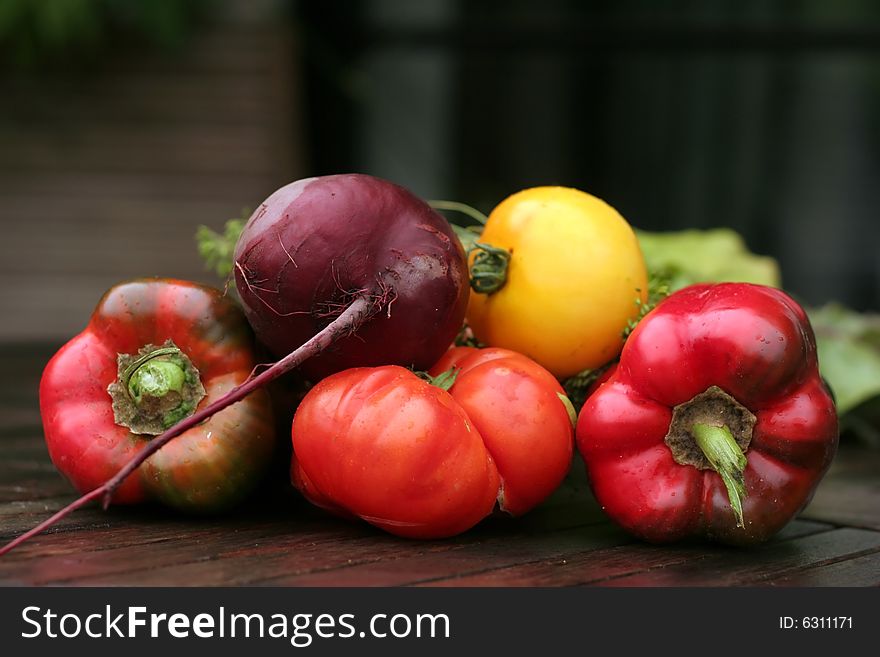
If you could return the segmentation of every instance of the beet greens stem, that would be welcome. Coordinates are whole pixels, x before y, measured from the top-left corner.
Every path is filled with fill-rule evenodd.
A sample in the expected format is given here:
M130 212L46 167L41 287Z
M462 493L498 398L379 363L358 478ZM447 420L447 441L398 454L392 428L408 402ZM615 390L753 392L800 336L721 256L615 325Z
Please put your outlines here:
M428 200L428 205L435 210L450 211L459 212L468 216L475 220L478 224L483 225L487 224L488 217L483 213L469 205L457 201L437 200Z
M318 354L339 338L354 332L381 309L381 304L377 304L375 297L359 296L333 321L302 345L258 375L246 380L212 403L174 425L154 438L108 481L72 502L49 518L11 541L0 549L0 557L50 527L77 509L101 497L104 510L108 507L114 493L123 482L130 475L152 455L173 439L220 411L241 400L247 395L297 367L309 358Z

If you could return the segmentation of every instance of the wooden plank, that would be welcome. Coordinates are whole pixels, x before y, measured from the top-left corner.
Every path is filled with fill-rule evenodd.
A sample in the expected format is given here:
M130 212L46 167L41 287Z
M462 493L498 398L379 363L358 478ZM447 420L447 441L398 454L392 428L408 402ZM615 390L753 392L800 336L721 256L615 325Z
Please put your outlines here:
M521 519L491 518L470 533L445 541L420 542L397 539L362 524L335 519L311 507L285 489L291 503L274 506L256 520L251 513L213 520L182 518L170 522L167 510L114 509L108 516L90 508L65 520L62 532L41 536L0 562L0 580L35 583L62 583L197 584L201 585L267 583L311 573L344 570L364 564L393 560L398 571L400 563L450 564L448 553L459 553L461 562L474 563L488 557L517 561L536 551L565 549L566 541L557 542L572 527L582 525L592 516L594 522L598 511L587 505L550 504ZM25 528L68 500L58 499L4 505L17 530ZM613 529L614 541L628 540ZM9 526L5 516L0 514L0 525ZM262 508L259 498L250 507ZM430 572L434 577L450 571ZM7 562L11 572L3 573Z
M381 584L386 585L395 583L385 572L398 572L403 565L418 562L431 569L446 572L450 564L492 558L513 560L525 558L530 550L548 549L557 542L566 543L566 531L554 533L552 541L545 535L530 537L516 534L479 539L480 533L443 541L413 541L396 538L360 525L336 523L332 532L326 525L311 533L298 528L267 537L260 533L244 534L247 540L241 541L239 537L215 536L203 546L177 541L172 546L153 551L148 561L136 566L118 550L102 553L97 569L101 571L93 575L81 575L81 568L94 563L94 557L87 553L75 557L78 569L72 577L69 563L63 582L92 585L118 583L130 585L171 585L185 582L190 585L296 584L298 577L311 574L320 579L338 582L337 573L382 572ZM106 572L109 559L126 567L118 571ZM130 549L136 554L144 554L138 545ZM622 540L618 533L613 540ZM589 540L601 540L591 535Z
M39 413L36 414L37 421L36 425L29 423L23 426L13 421L17 419L14 414L5 417L0 425L0 445L6 455L19 456L25 456L43 461L48 461L48 454L46 446L42 439L42 428L39 423Z
M326 525L327 516L288 491L284 491L283 499L289 499L291 503L284 505L273 499L273 505L267 509L258 495L246 505L220 516L197 516L175 512L159 505L113 506L107 511L102 511L97 505L88 507L71 516L69 520L74 521L78 518L81 525L99 528L92 532L60 531L51 530L26 543L9 555L9 561L28 560L43 556L73 554L84 551L103 551L131 545L179 537L183 540L193 532L228 532L250 527L263 527L275 525L288 531L292 523L306 528ZM48 507L62 502L52 500ZM42 520L45 515L37 513Z
M26 502L64 497L70 502L69 496L72 489L71 485L56 473L56 476L50 477L46 476L39 478L17 477L9 482L0 482L0 508L7 503L16 502ZM0 522L0 534L7 536L12 533L12 529Z
M825 477L831 479L847 478L854 475L856 476L877 479L880 475L880 449L871 449L855 441L851 440L841 444Z
M2 400L0 404L0 440L5 440L6 436L26 434L42 436L41 422L38 405L34 404L25 407L18 405L12 406L10 400ZM38 384L34 382L29 385L36 388Z
M195 523L161 524L146 531L144 526L125 527L116 523L90 528L88 537L82 531L74 535L54 534L59 550L52 550L53 542L42 542L40 558L18 559L16 565L0 569L0 581L33 584L98 584L103 583L160 585L246 583L253 572L290 562L286 555L294 555L300 568L306 563L323 564L336 545L344 545L348 551L372 552L381 550L372 536L357 536L351 526L339 525L334 532L323 525L269 522L249 522L237 528L234 523L200 527ZM112 539L112 545L96 549L96 541L102 537ZM200 580L189 577L188 571L202 571L205 576ZM80 549L73 551L71 538L80 539Z
M812 502L804 512L805 517L817 520L880 531L880 469L876 469L872 472L864 473L850 470L837 476L827 476L818 489ZM870 463L877 467L877 459L861 459Z
M603 580L601 585L620 586L728 586L760 583L807 567L851 559L880 548L880 532L848 528L841 528L788 541L776 542L750 549L731 549L718 552L707 552L703 555L694 554L693 558L676 564L630 575Z
M496 536L474 544L462 546L444 553L440 559L436 554L424 553L362 563L323 572L276 576L259 581L276 585L319 586L394 586L433 581L457 582L459 578L494 567L512 566L542 559L550 559L574 550L591 550L627 543L631 540L620 530L607 523L601 523L552 533L527 536Z
M829 587L880 586L880 550L857 557L828 564L824 564L760 581L760 585L811 587Z
M32 479L40 482L40 485L47 481L56 481L61 476L48 458L38 460L9 460L0 471L0 481L4 484L9 484L13 483L18 484L24 480Z
M656 546L635 542L631 544L589 551L578 550L561 554L550 560L543 560L509 566L494 566L483 571L434 582L422 583L432 586L566 586L582 585L663 567L686 563L703 558L706 554L726 549L708 544L692 544L677 546ZM832 526L827 524L796 520L788 525L773 541L778 542L831 530Z

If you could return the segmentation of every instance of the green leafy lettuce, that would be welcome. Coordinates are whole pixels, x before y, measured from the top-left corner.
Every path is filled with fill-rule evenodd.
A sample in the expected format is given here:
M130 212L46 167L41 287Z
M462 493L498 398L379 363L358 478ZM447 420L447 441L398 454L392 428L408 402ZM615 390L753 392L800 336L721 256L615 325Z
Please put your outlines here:
M659 233L636 231L649 270L654 277L662 279L671 292L698 282L748 282L777 287L781 286L779 266L775 259L751 253L740 235L731 229L720 228L705 231L695 230Z

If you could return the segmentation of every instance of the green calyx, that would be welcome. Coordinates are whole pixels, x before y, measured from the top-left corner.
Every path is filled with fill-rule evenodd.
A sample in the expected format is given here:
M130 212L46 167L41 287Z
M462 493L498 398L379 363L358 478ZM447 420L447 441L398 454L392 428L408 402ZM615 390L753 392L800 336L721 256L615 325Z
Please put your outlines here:
M163 346L145 345L136 355L118 354L118 379L108 387L116 423L129 429L135 434L157 435L194 412L200 401L206 394L197 370L190 360L170 339Z
M475 241L468 254L475 254L470 266L470 285L475 292L483 294L491 294L503 288L506 283L511 253L505 249L488 244Z
M743 474L747 464L747 458L737 443L727 426L718 426L700 423L696 423L691 427L690 431L697 445L701 450L712 467L721 477L726 487L730 504L736 517L738 527L744 527L742 501L746 496L746 492Z
M700 470L714 470L719 474L727 490L729 502L739 527L744 527L742 501L746 496L744 473L747 463L747 452L757 420L755 415L730 395L716 385L674 408L668 432L664 439L676 463L692 466Z
M449 391L454 384L462 368L453 367L433 377L428 373L423 371L415 372L418 377L426 381L431 385L439 388L445 391Z

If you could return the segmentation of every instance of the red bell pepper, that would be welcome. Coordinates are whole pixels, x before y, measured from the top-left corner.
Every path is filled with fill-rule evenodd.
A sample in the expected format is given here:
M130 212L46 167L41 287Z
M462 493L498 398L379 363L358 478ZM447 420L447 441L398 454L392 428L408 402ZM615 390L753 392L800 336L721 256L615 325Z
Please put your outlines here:
M82 494L94 489L113 476L156 435L246 380L256 363L252 333L240 309L217 290L178 280L145 279L117 285L104 295L85 330L66 344L47 364L40 383L40 404L46 441L52 461ZM150 457L115 492L114 503L136 503L151 499L191 511L214 511L236 502L258 482L271 457L274 445L274 426L267 392L258 391L191 429Z
M614 374L588 399L578 419L577 440L596 498L610 517L630 533L652 542L668 542L693 535L732 544L753 544L770 538L803 508L835 455L839 427L832 398L819 375L814 335L803 309L780 290L749 284L694 285L669 296L641 321L627 341Z

